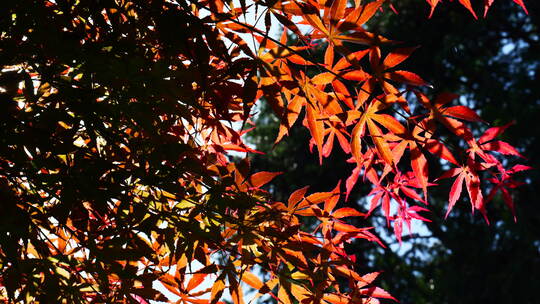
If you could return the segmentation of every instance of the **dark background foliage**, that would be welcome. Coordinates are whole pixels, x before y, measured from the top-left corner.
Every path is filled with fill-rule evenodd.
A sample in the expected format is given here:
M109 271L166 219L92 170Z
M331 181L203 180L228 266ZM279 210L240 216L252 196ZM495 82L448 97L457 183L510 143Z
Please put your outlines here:
M350 244L350 251L357 255L361 272L383 270L381 285L403 303L536 303L535 290L540 282L540 216L536 189L540 188L539 170L533 170L527 176L526 185L513 192L518 221L514 222L511 212L505 206L499 195L487 205L491 225L486 225L479 214L471 215L467 200L462 198L446 221L444 215L451 181L441 181L442 189L431 191L429 218L433 221L418 233L406 238L401 248L393 237L384 238L391 245L384 249L365 242ZM539 169L540 127L537 120L540 115L540 3L533 1L525 2L530 13L526 16L520 7L509 1L496 1L485 19L476 20L458 3L446 2L439 6L431 19L427 19L428 5L422 11L417 0L395 2L399 15L386 14L370 24L371 29L411 45L421 46L406 63L406 69L416 72L434 86L425 92L432 96L439 92L453 92L462 95L460 101L478 111L483 118L494 126L515 122L504 134L504 138L519 148L528 159L528 165ZM293 128L290 136L276 146L272 146L279 125L263 105L258 116L257 128L251 135L251 141L268 154L254 159L253 166L259 170L286 171L285 175L275 181L273 191L277 200L283 200L294 190L306 185L312 185L311 191L329 191L340 180L345 180L353 168L344 162L345 155L335 152L319 167L315 154L309 152L306 145L309 135L304 128ZM366 209L365 197L369 190L367 186L358 183L346 204ZM368 220L381 227L386 226L382 216L376 215ZM476 132L483 132L489 125L479 125ZM432 171L431 181L443 172ZM481 2L477 1L476 12L482 12ZM383 235L388 232L382 228L377 231Z
M208 63L213 49L223 57L229 56L213 29L192 14L192 10L165 1L141 1L135 4L127 1L28 1L0 1L0 284L14 302L35 300L41 303L87 303L89 298L98 303L133 302L134 293L157 300L164 299L151 285L162 274L151 271L139 272L136 262L143 258L154 263L160 263L157 253L139 235L150 236L158 231L160 242L167 242L170 248L192 251L196 236L187 234L202 232L177 223L164 229L158 224L167 217L172 224L179 217L169 208L159 206L168 201L159 189L173 193L180 199L191 197L197 200L197 188L181 183L184 179L214 184L214 179L206 168L215 161L193 143L178 141L187 131L176 123L181 120L210 115L198 103L202 90L193 89L193 83L204 83L203 89L221 94L206 94L207 101L218 104L232 94L222 76ZM54 233L78 244L74 250L52 243ZM224 106L214 115L218 119L229 119L228 108ZM216 38L211 50L205 42L204 35ZM77 250L87 250L82 259L73 255ZM32 77L39 79L39 88L35 91ZM134 288L136 281L141 282L144 288ZM27 254L29 248L34 248L33 257ZM240 64L233 67L244 71ZM184 236L191 241L181 241Z

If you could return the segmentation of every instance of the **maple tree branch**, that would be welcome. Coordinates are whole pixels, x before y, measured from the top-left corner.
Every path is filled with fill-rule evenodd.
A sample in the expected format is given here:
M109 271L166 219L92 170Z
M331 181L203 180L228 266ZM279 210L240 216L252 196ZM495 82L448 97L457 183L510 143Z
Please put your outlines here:
M267 39L286 49L290 52L296 55L300 56L309 62L314 64L317 68L333 75L338 79L343 80L347 80L343 76L321 65L317 62L305 57L303 54L280 42L280 41L272 37L253 26L240 22L231 17L227 14L226 19L246 28L261 35ZM394 108L384 100L379 98L376 96L371 96L372 92L370 92L360 86L360 90L364 92L369 94L372 98L388 106L388 109L392 112L402 117L405 121L409 121L410 118L404 114ZM207 10L216 15L223 16L223 13L218 13L214 11L210 8L204 6L197 2L191 2L199 7ZM453 144L449 142L442 138L437 138L443 143L458 150ZM435 135L433 132L424 128L420 125L416 124L421 130L433 136ZM413 140L417 143L419 143L415 137ZM332 90L335 96L336 92Z

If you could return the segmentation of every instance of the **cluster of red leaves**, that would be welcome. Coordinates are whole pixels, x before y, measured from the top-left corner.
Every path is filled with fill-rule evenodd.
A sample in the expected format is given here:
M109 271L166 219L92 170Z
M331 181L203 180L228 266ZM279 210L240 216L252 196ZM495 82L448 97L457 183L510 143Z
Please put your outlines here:
M4 128L14 134L1 157L1 190L13 217L25 219L19 234L7 234L11 248L2 244L0 255L2 296L13 302L35 301L47 302L146 303L151 300L198 304L219 302L226 289L235 304L244 303L244 286L257 290L256 298L266 294L283 303L378 303L377 298L394 299L386 291L371 285L378 273L358 274L355 270L355 256L345 252L344 243L358 239L379 242L370 229L351 226L345 218L369 216L379 205L400 240L403 224L410 225L412 219L428 220L419 214L428 200L428 188L436 185L429 173L427 153L453 167L440 178L456 177L450 193L449 212L459 198L464 180L472 207L485 215L485 205L499 190L510 209L514 209L509 189L519 186L512 175L530 168L519 164L507 170L497 154L521 156L513 146L495 139L508 126L490 128L477 140L465 123L482 121L474 111L462 105L448 106L458 96L442 93L432 101L420 91L427 83L417 74L395 68L412 54L415 48L393 47L397 43L365 29L364 24L387 5L386 1L306 0L240 1L240 8L221 0L154 2L105 1L108 5L46 1L32 7L37 18L31 21L18 5L10 10L13 22L3 39L28 56L15 57L3 69L12 71L10 83L1 78L5 95L10 98L9 121ZM308 187L293 192L286 203L274 201L262 187L279 174L268 172L250 173L249 161L230 162L227 151L256 152L241 141L246 129L239 130L234 124L250 124L254 102L263 99L271 105L281 122L277 143L301 116L321 161L332 153L335 138L355 166L343 189L339 183L333 191L308 194ZM373 185L368 213L349 208L336 208L341 197L347 198L360 176ZM66 54L42 38L44 19L53 35L70 35L65 47L78 54ZM264 18L266 31L245 21L245 16L252 12ZM52 144L27 139L35 130L46 130ZM319 63L308 55L323 44L325 61ZM438 125L446 127L452 147L436 136ZM268 36L271 26L285 27L280 41ZM305 46L287 46L287 33L294 33ZM491 190L484 200L480 180L484 174ZM158 282L177 298L173 301L154 286ZM302 219L308 217L317 224L306 228ZM258 51L249 46L256 40ZM439 2L429 1L433 9ZM469 8L469 1L459 1ZM120 61L131 54L130 61Z
M471 0L459 0L459 3L464 7L473 15L476 20L477 16L474 10L470 1ZM431 8L429 16L431 17L436 7L439 3L443 1L439 0L426 0L430 6ZM493 4L494 0L484 0L483 3L484 13L483 11L483 15L485 18L488 12L488 11L492 4ZM528 14L527 8L526 8L524 3L523 0L513 0L516 4L520 5L524 11L524 12Z
M502 191L506 203L514 213L514 208L508 189L520 185L512 179L512 174L529 168L521 164L507 170L495 154L522 156L508 143L493 140L509 126L490 128L477 140L465 122L482 122L481 118L470 108L462 105L446 106L459 96L443 92L432 101L416 88L428 85L421 77L411 72L395 68L410 56L416 48L396 48L383 59L381 48L395 43L379 35L368 32L361 26L381 8L382 0L348 8L343 0L320 4L309 2L304 3L290 2L282 8L283 15L302 17L301 23L312 27L313 31L299 38L303 40L322 39L327 43L323 63L297 58L303 49L286 46L286 30L280 42L267 42L262 36L259 40L270 50L262 56L266 66L262 80L264 95L282 120L277 141L287 132L305 108L304 124L312 135L311 145L317 147L320 162L331 153L335 137L344 153L351 155L350 162L357 164L346 183L347 197L361 174L374 186L368 215L380 204L388 221L394 221L395 234L400 240L403 222L410 227L411 219L427 220L416 213L427 209L419 206L411 206L407 201L428 204L428 186L435 186L430 181L426 152L456 167L438 179L458 176L450 192L448 213L459 198L463 180L466 185L473 210L480 210L486 219L485 206L497 190ZM455 138L463 141L468 147L461 149L458 143L450 146L436 137L438 124L444 126ZM483 198L480 179L481 171L488 172L491 191L487 199ZM368 46L359 51L350 51L351 43ZM310 78L304 72L308 67L319 72ZM283 23L284 27L297 34L297 28ZM398 206L394 215L390 211L392 202ZM408 164L403 164L402 155L408 155ZM415 115L411 114L410 105L415 106ZM403 84L408 85L402 90L396 88ZM456 152L460 157L459 162L455 156Z

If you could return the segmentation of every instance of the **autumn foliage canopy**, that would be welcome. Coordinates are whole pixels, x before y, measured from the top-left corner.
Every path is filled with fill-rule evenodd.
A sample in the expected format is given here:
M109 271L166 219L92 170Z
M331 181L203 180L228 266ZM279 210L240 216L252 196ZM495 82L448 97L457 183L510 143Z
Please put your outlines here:
M152 300L182 303L219 303L224 293L237 304L263 296L273 298L280 303L378 303L380 298L394 298L373 283L379 273L356 273L354 254L345 250L345 244L360 238L378 246L378 238L369 227L351 226L348 217L366 217L373 212L382 212L399 240L413 220L428 221L429 190L442 179L453 178L447 211L468 198L473 212L479 212L488 221L485 205L501 194L511 213L515 210L510 190L520 185L513 175L530 168L524 165L507 165L510 157L523 157L513 146L496 138L510 125L489 127L475 111L459 102L459 96L444 91L434 95L428 79L399 67L417 48L370 31L369 20L377 14L396 14L392 1L301 0L231 1L214 0L142 1L38 0L34 1L10 1L0 12L1 85L0 190L2 197L0 216L0 297L16 303L147 303ZM300 123L311 133L310 147L322 163L337 148L348 154L355 169L330 191L312 193L307 186L292 193L287 201L277 203L264 188L280 172L251 172L248 153L260 153L244 143L242 135L250 130L258 101L268 103L281 122L276 144ZM369 183L373 186L365 210L338 207L357 183ZM432 176L428 164L445 167L443 176ZM432 14L440 0L428 0L426 16ZM244 160L232 161L230 150L245 156ZM458 1L476 17L469 0ZM269 34L282 27L281 39ZM494 1L485 0L485 13ZM246 299L246 290L256 290Z

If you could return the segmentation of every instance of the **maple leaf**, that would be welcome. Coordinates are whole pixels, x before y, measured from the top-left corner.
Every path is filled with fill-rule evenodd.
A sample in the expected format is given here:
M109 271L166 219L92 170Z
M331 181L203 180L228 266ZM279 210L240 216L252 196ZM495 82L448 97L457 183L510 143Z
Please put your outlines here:
M367 107L367 109L363 112L357 111L352 113L358 113L360 118L356 124L351 134L351 149L353 157L360 163L362 160L362 149L361 140L364 136L367 128L376 147L377 151L380 156L388 165L393 166L393 157L389 146L386 140L385 140L382 132L375 122L380 124L389 130L396 134L404 134L406 129L401 123L391 116L383 114L376 114L381 110L387 108L388 106L379 101L374 99Z
M475 19L479 19L478 18L476 15L475 11L474 11L470 2L470 0L459 0L460 4L461 4L472 14Z
M472 211L476 210L480 210L487 223L489 223L485 209L485 203L480 186L480 179L477 172L478 164L470 162L470 164L462 167L449 170L440 177L438 179L448 178L457 176L457 177L452 186L449 198L449 203L445 217L447 217L454 206L461 196L462 187L464 180L469 196L469 198L471 203Z
M284 172L268 172L264 171L262 172L258 172L254 174L249 178L249 182L252 187L258 188L268 183L269 182L277 176L283 173Z
M434 119L440 122L453 133L457 136L462 138L467 141L470 145L474 146L476 141L475 141L471 131L464 123L454 118L456 118L467 121L478 122L484 121L471 109L465 106L460 106L444 107L444 106L460 96L449 93L442 93L437 96L433 102L432 102L424 95L418 92L415 92L421 103L426 109L430 110L429 119L430 120ZM427 131L433 134L435 130L432 123L429 121L423 125L428 127Z
M428 18L431 18L434 12L436 7L441 0L426 0L430 6L431 8L430 7L430 12Z
M523 1L524 0L513 0L513 2L514 2L519 5L520 5L522 9L523 9L526 14L528 14L528 11Z
M400 48L395 50L388 54L384 60L381 60L381 52L379 47L372 47L369 54L371 68L373 72L372 77L373 81L379 83L379 84L387 94L399 95L399 91L391 84L386 80L391 80L396 82L410 84L408 85L419 86L427 84L421 77L411 72L400 70L394 71L393 68L408 58L417 47L409 48ZM372 90L368 90L367 85L365 90L372 93Z
M355 107L353 100L346 86L338 77L349 80L358 81L363 81L369 77L369 75L361 70L356 69L347 71L346 69L352 66L351 62L359 62L368 52L368 50L357 51L339 59L334 66L334 47L330 45L326 48L324 63L328 71L316 75L312 78L312 82L315 84L324 86L331 83L335 92L339 94L344 102L350 109L354 109Z
M334 0L332 6L323 6L323 16L322 20L315 5L303 3L304 11L303 17L307 24L310 24L316 31L310 36L314 39L326 38L330 43L338 48L342 53L347 54L351 53L343 44L343 42L348 42L371 45L375 45L392 43L393 42L379 35L368 32L361 26L365 23L372 17L383 2L383 0L374 1L365 5L357 4L354 10L343 20L347 0ZM355 30L348 35L349 30Z

